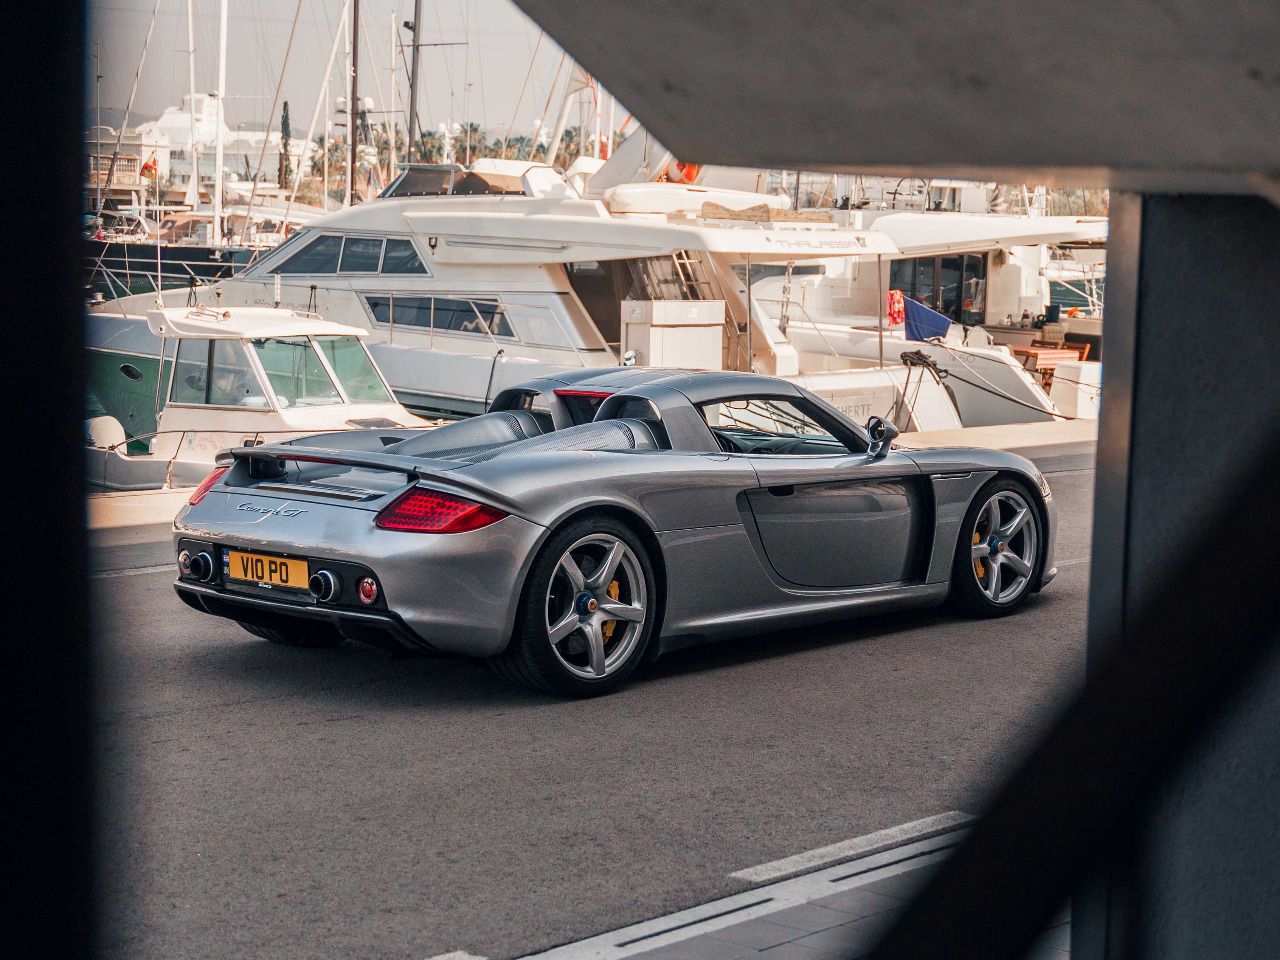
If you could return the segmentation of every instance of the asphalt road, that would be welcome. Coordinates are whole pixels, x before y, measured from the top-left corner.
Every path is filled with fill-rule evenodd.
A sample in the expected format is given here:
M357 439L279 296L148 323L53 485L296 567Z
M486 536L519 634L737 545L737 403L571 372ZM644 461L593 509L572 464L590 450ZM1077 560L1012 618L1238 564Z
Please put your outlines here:
M1016 617L981 623L924 611L745 639L673 654L614 697L568 703L510 689L481 662L398 658L353 644L322 652L280 648L178 603L166 571L140 572L169 558L151 530L115 535L96 550L95 603L101 807L103 937L106 955L136 958L425 958L458 949L495 959L516 956L742 890L736 870L949 810L974 811L1082 677L1093 472L1085 469L1050 474L1060 512L1059 579Z

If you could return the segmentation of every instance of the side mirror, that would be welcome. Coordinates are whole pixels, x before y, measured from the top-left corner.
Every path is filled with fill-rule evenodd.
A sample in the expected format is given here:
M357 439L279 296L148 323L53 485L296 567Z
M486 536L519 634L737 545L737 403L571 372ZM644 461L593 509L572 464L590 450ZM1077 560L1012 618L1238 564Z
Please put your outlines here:
M873 416L868 420L866 427L870 442L867 455L872 459L881 459L888 454L892 441L899 436L899 430L891 423L877 416Z

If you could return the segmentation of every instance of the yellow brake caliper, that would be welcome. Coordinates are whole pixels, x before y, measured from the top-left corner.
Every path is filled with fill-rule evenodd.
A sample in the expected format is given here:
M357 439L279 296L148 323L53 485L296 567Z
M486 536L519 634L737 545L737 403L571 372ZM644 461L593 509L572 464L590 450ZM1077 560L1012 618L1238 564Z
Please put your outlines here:
M985 577L985 567L980 558L974 558L973 561L975 572L978 578ZM981 536L976 530L973 534L973 544L978 545L981 541Z
M605 644L610 643L617 621L613 620L608 620L602 626L602 632ZM616 580L611 581L607 589L607 593L611 599L616 600L619 598L620 588L620 583Z

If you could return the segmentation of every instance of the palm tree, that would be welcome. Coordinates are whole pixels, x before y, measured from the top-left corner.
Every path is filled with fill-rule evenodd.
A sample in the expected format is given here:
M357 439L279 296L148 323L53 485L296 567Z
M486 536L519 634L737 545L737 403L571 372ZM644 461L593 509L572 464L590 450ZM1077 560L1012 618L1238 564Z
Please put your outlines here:
M324 184L323 189L333 199L341 200L344 193L345 174L348 157L348 147L344 142L332 141L327 144L329 183ZM317 148L311 152L310 167L312 175L316 177L323 177L325 149L322 149L323 138L317 136L316 141ZM330 188L336 180L339 186L335 195Z
M466 162L468 158L473 159L484 156L487 144L487 138L485 132L478 123L472 122L463 123L454 144L454 155L461 162Z
M444 141L438 132L423 132L419 138L419 142L413 145L410 158L412 162L441 163L444 155Z
M580 144L584 143L582 127L570 127L565 130L562 136L560 144L551 165L565 170L579 155L581 151Z
M528 135L509 138L506 144L506 156L511 159L526 160L533 158L534 142Z
M385 172L390 170L392 158L392 133L384 126L380 126L374 130L374 139L377 150L378 164ZM405 142L405 138L397 128L394 137L394 150L396 160L401 156Z

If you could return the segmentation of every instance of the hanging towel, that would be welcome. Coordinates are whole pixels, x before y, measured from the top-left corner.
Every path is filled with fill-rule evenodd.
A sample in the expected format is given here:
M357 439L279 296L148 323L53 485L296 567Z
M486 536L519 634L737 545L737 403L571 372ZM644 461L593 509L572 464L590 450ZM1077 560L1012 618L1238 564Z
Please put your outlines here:
M923 341L932 338L945 336L952 322L950 318L926 306L911 298L904 298L905 314L905 335L908 340Z

